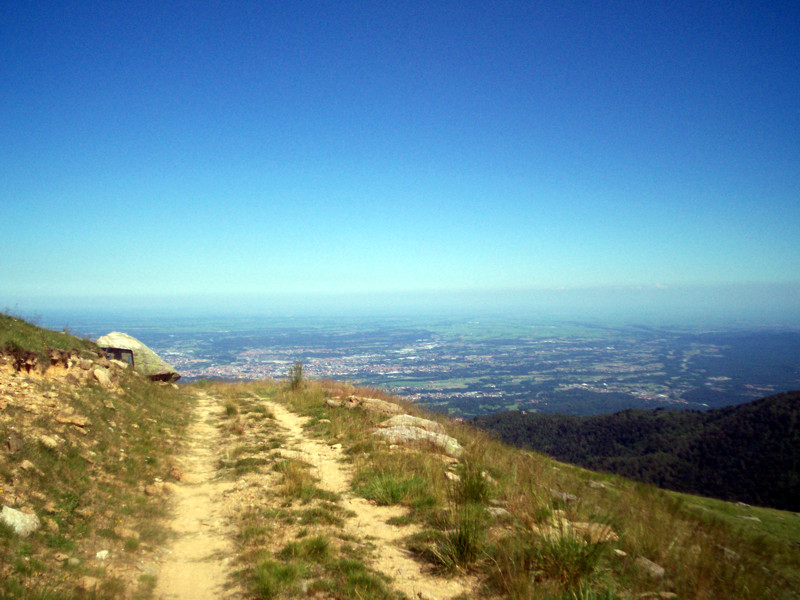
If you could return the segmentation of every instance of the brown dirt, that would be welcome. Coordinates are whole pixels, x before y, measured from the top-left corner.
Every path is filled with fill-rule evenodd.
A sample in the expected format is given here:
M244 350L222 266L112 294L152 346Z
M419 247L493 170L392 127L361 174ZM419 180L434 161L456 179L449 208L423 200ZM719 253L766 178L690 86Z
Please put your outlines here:
M179 461L183 474L179 483L173 486L175 511L170 527L176 536L161 561L155 595L160 600L212 600L238 597L239 593L235 588L226 589L229 583L229 570L228 561L233 551L222 497L234 484L230 481L216 480L218 448L221 436L216 426L209 422L223 411L220 401L204 393L200 393L195 404L196 421L187 432L187 451Z
M243 592L233 584L229 559L234 556L232 518L236 511L255 504L263 507L270 496L263 491L269 487L270 475L247 474L235 481L218 479L217 461L228 442L214 423L224 410L219 400L205 393L200 393L195 407L197 419L188 432L187 452L180 460L183 476L178 484L173 486L175 507L174 516L170 526L176 537L161 559L155 597L159 600L235 599L243 597ZM377 506L362 498L353 496L351 491L352 467L345 462L341 447L329 445L312 437L302 426L309 420L292 412L282 404L259 399L273 413L277 426L286 437L284 445L272 454L299 459L311 464L320 488L340 495L342 507L356 515L345 520L344 531L348 536L370 542L375 549L368 561L370 567L392 578L392 587L413 599L442 600L470 593L476 582L468 577L437 577L427 572L401 544L403 538L419 531L416 525L390 526L387 520L406 514L406 508L395 506Z
M354 496L349 492L353 474L351 466L343 462L344 454L340 447L332 446L310 437L303 427L308 418L293 413L279 403L264 401L265 405L272 411L279 426L287 431L286 447L280 451L284 456L301 459L313 465L319 487L342 495L342 506L357 515L345 522L345 530L349 535L370 540L377 548L369 566L393 579L393 587L411 598L432 599L452 598L469 592L475 585L475 581L468 577L437 577L423 571L422 565L400 544L400 540L419 531L415 525L396 526L386 523L392 518L406 514L406 508L395 506L377 506L362 498Z

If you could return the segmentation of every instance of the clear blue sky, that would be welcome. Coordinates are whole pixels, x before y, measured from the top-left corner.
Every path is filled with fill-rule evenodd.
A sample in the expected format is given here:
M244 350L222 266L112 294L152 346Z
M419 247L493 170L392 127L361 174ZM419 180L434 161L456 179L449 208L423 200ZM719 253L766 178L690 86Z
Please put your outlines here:
M312 2L81 2L0 2L0 305L33 298L184 295L388 293L426 291L784 284L800 284L800 7L797 2Z

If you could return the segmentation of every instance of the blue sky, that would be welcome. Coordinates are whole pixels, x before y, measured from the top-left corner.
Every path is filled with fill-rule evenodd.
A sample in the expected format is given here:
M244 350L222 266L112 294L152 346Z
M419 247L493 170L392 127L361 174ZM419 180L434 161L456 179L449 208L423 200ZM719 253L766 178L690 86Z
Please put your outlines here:
M645 2L82 2L0 2L0 200L3 214L0 241L0 304L24 306L35 299L175 296L393 294L417 292L650 288L800 285L800 4L791 3Z

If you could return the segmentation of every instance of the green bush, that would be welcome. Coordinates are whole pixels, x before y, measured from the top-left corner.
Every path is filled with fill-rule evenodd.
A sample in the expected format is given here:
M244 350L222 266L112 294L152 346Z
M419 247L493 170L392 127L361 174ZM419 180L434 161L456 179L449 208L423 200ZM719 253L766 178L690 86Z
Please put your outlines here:
M302 385L303 379L303 365L298 361L290 368L288 377L291 389L295 390L299 389Z

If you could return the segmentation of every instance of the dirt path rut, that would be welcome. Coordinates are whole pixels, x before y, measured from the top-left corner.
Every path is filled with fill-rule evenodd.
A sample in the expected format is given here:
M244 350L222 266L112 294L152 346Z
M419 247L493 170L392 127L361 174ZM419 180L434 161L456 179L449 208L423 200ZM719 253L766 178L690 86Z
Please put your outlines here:
M231 524L231 501L224 498L246 486L246 482L220 478L218 467L220 452L228 443L218 425L224 409L220 400L201 391L195 404L196 422L189 428L186 452L179 460L183 474L179 483L173 486L174 516L169 526L176 536L161 558L155 597L159 600L232 600L243 597L243 591L232 583L229 561L235 552L231 539L235 532ZM346 533L356 539L368 540L375 548L369 561L370 567L392 578L392 587L413 599L442 600L469 593L475 582L466 577L436 577L426 571L401 544L401 539L420 530L415 525L397 526L387 524L390 519L404 515L407 509L397 506L377 506L351 493L352 467L343 461L344 455L340 445L331 446L310 436L303 427L308 418L295 414L280 403L258 398L274 415L276 425L285 436L285 442L277 453L284 457L300 459L312 465L320 488L340 495L340 506L355 515L345 520L344 528Z
M438 578L423 571L421 565L398 542L403 538L420 530L415 525L396 526L386 523L392 518L406 514L406 509L398 506L377 506L362 498L353 496L349 491L353 473L351 467L342 461L343 455L341 447L329 445L309 437L303 426L309 419L293 413L280 404L269 401L263 401L273 413L277 424L287 431L287 444L280 452L287 457L302 459L313 466L321 488L341 494L343 507L354 512L356 516L347 520L345 526L347 533L356 537L370 539L376 547L375 558L370 566L393 579L392 587L412 598L442 600L467 593L474 587L474 582L465 577Z
M183 474L179 483L173 486L174 516L169 526L177 536L161 560L155 596L158 600L214 600L236 597L237 591L225 588L228 583L228 559L232 554L226 517L223 513L222 495L233 486L233 482L216 480L218 451L221 435L211 420L223 412L220 402L205 393L200 393L195 404L196 422L189 427L187 450L179 460Z

